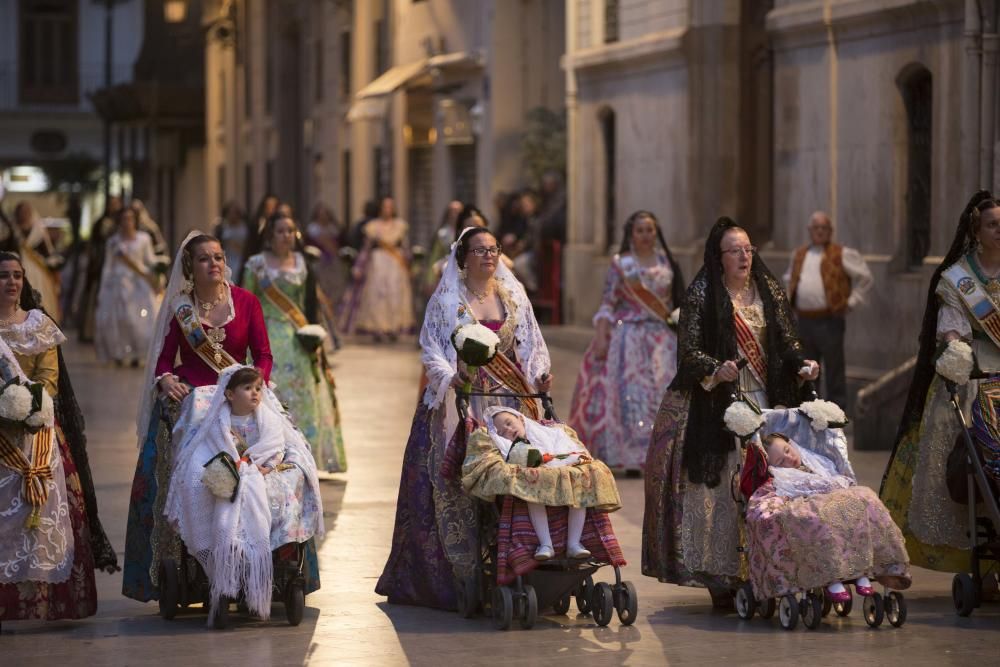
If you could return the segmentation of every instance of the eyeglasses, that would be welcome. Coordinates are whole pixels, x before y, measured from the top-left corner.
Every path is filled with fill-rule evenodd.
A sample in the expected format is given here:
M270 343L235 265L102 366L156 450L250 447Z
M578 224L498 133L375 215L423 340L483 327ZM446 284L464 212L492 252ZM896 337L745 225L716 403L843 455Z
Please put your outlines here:
M735 247L721 252L728 254L732 257L736 257L744 255L753 255L757 253L758 247L750 245L752 246Z
M471 249L470 251L474 256L482 258L487 256L498 257L502 252L502 248L499 246L494 246L492 247L479 247Z

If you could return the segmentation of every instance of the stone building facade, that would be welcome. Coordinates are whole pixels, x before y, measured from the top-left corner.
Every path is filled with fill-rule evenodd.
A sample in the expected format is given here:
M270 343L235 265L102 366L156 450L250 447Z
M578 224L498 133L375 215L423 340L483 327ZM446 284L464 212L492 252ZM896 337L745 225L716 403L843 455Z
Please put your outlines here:
M835 219L837 239L864 252L877 282L869 305L848 317L847 360L856 380L870 380L914 355L929 274L949 245L961 210L974 189L996 186L997 3L956 0L845 0L752 2L745 0L568 0L566 69L570 135L569 152L570 223L565 304L571 321L586 325L599 303L603 273L626 216L637 208L655 211L691 278L699 265L706 232L719 214L731 215L747 227L773 272L781 275L793 249L807 240L805 226L813 209L825 209Z
M228 41L209 41L206 50L206 198L213 215L231 198L252 210L267 191L291 202L301 218L319 201L331 207L341 220L356 220L365 202L392 193L402 216L410 219L416 242L427 242L446 203L453 198L488 203L496 191L523 186L520 138L526 112L539 105L558 110L564 105L564 75L560 68L565 28L562 3L544 0L463 2L458 0L217 0L206 2L206 22L224 19L234 32Z

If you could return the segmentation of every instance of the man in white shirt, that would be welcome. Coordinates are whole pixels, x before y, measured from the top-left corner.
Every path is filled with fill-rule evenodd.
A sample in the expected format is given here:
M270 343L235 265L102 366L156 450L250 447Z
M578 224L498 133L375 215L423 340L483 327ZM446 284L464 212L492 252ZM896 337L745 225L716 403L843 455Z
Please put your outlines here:
M784 278L788 290L790 302L797 315L800 337L803 344L805 357L820 361L825 379L824 397L844 408L846 404L846 380L844 350L845 317L848 312L863 302L873 286L873 277L859 251L833 243L833 223L824 211L816 211L811 217L808 226L811 243L796 249Z

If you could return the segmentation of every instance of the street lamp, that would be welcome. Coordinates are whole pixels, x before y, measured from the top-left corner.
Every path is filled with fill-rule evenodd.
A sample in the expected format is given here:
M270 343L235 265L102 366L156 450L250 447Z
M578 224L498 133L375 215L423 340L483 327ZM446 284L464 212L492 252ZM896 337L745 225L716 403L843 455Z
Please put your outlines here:
M186 0L166 0L164 3L164 20L168 23L180 23L186 20L187 4Z

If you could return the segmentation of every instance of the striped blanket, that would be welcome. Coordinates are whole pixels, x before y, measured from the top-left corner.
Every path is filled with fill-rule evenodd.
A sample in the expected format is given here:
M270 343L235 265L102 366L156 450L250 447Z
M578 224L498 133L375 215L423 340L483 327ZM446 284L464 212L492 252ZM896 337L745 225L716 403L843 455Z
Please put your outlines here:
M518 575L525 575L541 564L533 558L539 543L529 518L526 503L511 496L505 496L497 529L498 558L497 567L497 580L500 585L506 585L515 581ZM591 551L594 559L621 567L625 566L626 562L607 513L588 509L581 541L585 547ZM549 528L557 558L564 557L568 525L568 513L566 507L547 507Z

